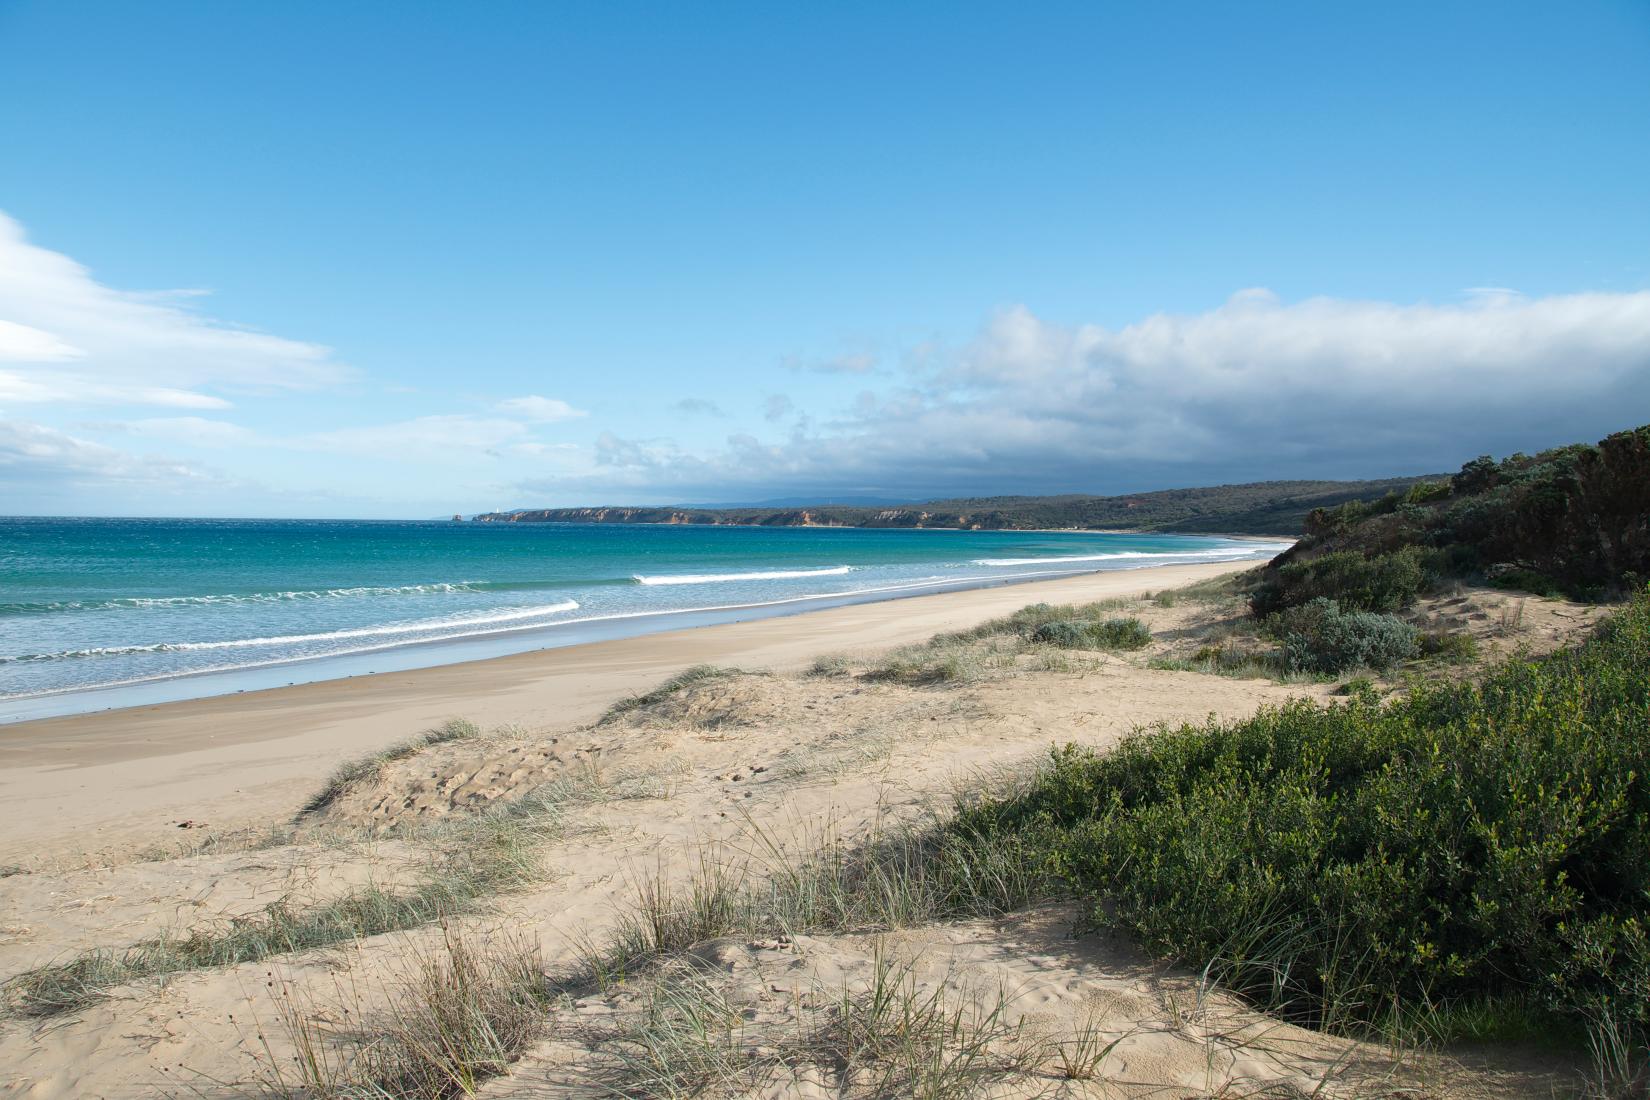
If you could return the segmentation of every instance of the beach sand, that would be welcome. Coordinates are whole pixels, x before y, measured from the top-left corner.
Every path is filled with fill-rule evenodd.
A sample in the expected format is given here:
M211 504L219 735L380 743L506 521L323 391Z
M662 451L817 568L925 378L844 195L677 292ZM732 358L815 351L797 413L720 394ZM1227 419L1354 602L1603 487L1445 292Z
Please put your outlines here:
M0 878L0 981L90 952L201 932L216 936L275 902L301 913L369 884L395 891L444 873L442 828L554 791L555 827L532 845L531 876L445 922L262 959L101 986L103 996L48 1018L0 1015L0 1095L33 1097L248 1096L295 1052L282 1009L325 1027L381 1019L391 1004L416 1005L401 986L458 936L488 952L530 942L547 973L567 973L636 906L649 881L674 894L711 866L751 866L761 852L810 852L833 840L852 845L892 822L923 819L961 787L1001 784L1059 743L1106 748L1143 725L1243 716L1293 697L1329 698L1334 684L1291 685L1151 667L1151 657L1190 653L1209 629L1241 621L1241 607L1165 601L1128 605L1154 632L1152 647L1135 653L1022 651L957 682L913 685L857 674L886 647L925 640L1037 602L1083 602L1161 591L1244 568L1232 563L1165 567L928 596L378 676L0 728L5 765L1 861L22 869ZM916 923L876 935L852 931L758 940L715 938L663 972L701 983L758 1045L830 1023L833 1005L866 990L887 967L917 994L960 1007L1001 997L1016 1028L1050 1037L1037 1070L991 1096L1207 1097L1212 1095L1550 1097L1574 1077L1574 1064L1512 1050L1406 1055L1301 1029L1269 1017L1110 936L1074 935L1075 911L1042 905L993 919ZM619 986L582 988L550 1007L546 1031L478 1096L613 1095L596 1076L613 1068L613 1029L647 1018L660 975L639 974ZM1424 612L1476 633L1487 645L1547 649L1584 634L1596 610L1481 591L1440 598ZM478 723L483 734L429 747L358 778L305 813L332 769L456 717ZM1050 1052L1085 1032L1114 1045L1095 1080L1061 1079ZM743 668L605 718L611 704L702 662ZM735 1094L802 1098L839 1094L817 1074L732 1090ZM815 657L851 653L850 669L811 675Z
M573 724L593 718L615 699L647 688L685 668L700 663L779 669L801 665L824 651L885 647L919 640L1036 602L1078 602L1182 585L1249 566L1219 563L1152 568L908 598L442 666L188 701L0 726L0 863L96 857L175 839L178 823L190 820L228 831L298 807L321 777L339 764L456 717L486 727L515 723L532 728Z

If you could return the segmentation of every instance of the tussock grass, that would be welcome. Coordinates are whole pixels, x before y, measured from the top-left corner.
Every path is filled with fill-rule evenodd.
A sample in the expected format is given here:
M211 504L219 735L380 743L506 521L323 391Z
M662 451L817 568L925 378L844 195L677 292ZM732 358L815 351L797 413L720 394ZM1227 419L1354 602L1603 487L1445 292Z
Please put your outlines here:
M476 910L484 898L531 883L538 874L537 846L561 831L563 804L552 794L508 803L491 813L446 821L434 835L441 841L426 878L402 890L372 885L351 890L340 897L310 905L295 905L288 898L275 901L259 912L178 936L161 936L118 949L89 951L64 962L30 970L14 977L3 988L8 1009L21 1015L50 1016L76 1010L105 997L111 989L137 981L198 969L232 966L408 929Z
M347 762L336 769L321 788L300 810L300 818L317 813L335 802L354 786L378 778L389 763L410 757L433 745L479 737L482 732L476 724L464 719L453 719L437 727L360 759Z
M677 1097L756 1094L779 1083L811 1079L824 1082L832 1094L850 1098L964 1098L987 1094L992 1086L1016 1078L1032 1081L1035 1068L1054 1057L1058 1045L1032 1036L1010 1014L1007 994L973 995L920 985L911 963L893 960L877 943L869 980L849 986L788 1033L776 1036L748 1026L719 983L704 973L686 969L658 977L638 1007L621 1015L615 1024L587 1036L591 1061L574 1087L575 1094L614 1097Z
M621 699L609 707L598 721L598 725L608 724L634 711L663 702L686 689L703 683L745 675L745 671L738 668L701 664L689 668L648 691Z
M277 1056L266 1038L261 1045L260 1078L263 1095L288 1100L441 1100L473 1096L484 1081L503 1074L546 1029L550 994L536 945L517 937L496 934L479 945L447 926L439 949L419 951L411 968L389 982L384 1007L361 1021L359 1009L343 1014L358 1021L352 1030L322 1024L314 1006L288 982L274 990L278 1023L293 1048L290 1060Z
M197 969L231 966L409 929L477 910L485 898L529 884L537 878L539 845L563 835L569 809L611 800L669 797L672 777L654 772L606 771L591 763L515 799L498 802L482 813L446 817L408 830L407 834L433 845L432 866L423 880L401 890L371 884L318 904L298 905L281 898L255 914L179 936L160 936L121 949L89 951L60 964L37 968L14 977L4 986L5 1002L14 1013L45 1017L75 1010L104 997L110 989L136 981Z
M806 933L889 930L941 920L1001 915L1049 897L1057 885L1044 866L1029 861L1013 841L985 843L930 823L888 826L862 844L849 844L835 837L795 850L761 835L757 852L731 862L705 852L695 873L678 886L658 877L641 880L631 909L621 914L606 941L585 945L583 968L567 979L569 987L610 986L700 942L728 935L773 936Z

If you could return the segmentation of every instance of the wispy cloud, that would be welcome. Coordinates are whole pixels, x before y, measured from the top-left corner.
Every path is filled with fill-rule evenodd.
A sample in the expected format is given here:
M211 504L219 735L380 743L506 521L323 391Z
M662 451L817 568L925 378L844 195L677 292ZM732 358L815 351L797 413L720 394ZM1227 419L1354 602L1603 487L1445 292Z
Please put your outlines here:
M877 356L869 352L860 351L827 357L812 358L794 355L788 356L781 362L789 370L829 374L861 375L873 371L879 362Z
M724 415L723 411L718 404L707 399L690 397L681 399L674 403L669 407L675 411L693 415L704 415L716 417L720 417Z
M131 455L45 426L17 420L0 420L0 486L10 486L13 491L37 492L53 485L68 484L101 486L120 485L169 488L188 483L216 483L217 477L190 464L171 459Z
M325 347L226 324L188 308L201 291L141 292L115 289L99 283L85 267L69 257L29 242L20 223L0 212L0 360L9 365L0 374L0 400L17 403L142 404L189 408L221 408L230 404L224 393L313 388L342 380L349 373Z
M565 401L536 395L510 398L499 402L495 407L497 411L538 423L551 423L584 417L588 415L586 411L575 408Z

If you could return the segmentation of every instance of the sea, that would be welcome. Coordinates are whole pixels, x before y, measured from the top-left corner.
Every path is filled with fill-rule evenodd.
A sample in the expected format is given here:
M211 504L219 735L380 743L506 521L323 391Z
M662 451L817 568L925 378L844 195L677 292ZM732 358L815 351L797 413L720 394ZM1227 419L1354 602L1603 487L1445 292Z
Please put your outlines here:
M1166 564L1269 558L1285 545L1213 537L1069 532L1013 532L598 524L209 519L0 518L0 722L438 664L644 633L978 586Z

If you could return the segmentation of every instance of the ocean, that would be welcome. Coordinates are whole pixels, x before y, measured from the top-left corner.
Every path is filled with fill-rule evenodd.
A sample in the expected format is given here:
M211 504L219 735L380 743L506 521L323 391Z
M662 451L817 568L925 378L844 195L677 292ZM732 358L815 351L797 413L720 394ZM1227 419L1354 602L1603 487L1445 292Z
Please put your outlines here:
M0 721L402 668L841 604L1028 579L1162 564L1269 558L1280 545L1206 537L1121 534L630 525L356 521L0 518Z

